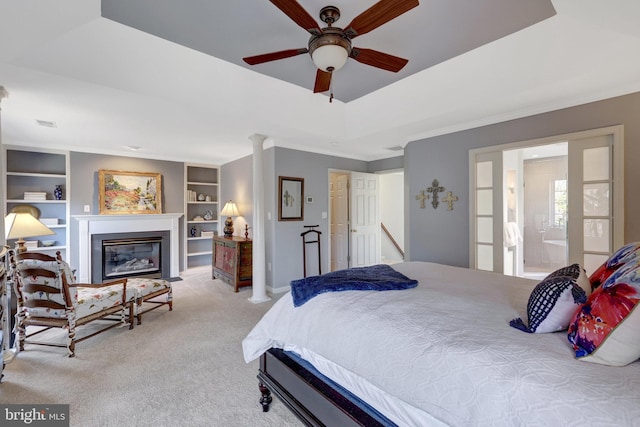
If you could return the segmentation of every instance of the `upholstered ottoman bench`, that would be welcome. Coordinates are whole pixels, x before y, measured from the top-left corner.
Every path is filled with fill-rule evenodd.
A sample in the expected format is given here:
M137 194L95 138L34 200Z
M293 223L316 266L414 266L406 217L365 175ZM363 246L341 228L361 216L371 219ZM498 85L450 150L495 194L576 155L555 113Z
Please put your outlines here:
M163 305L169 305L169 311L172 311L172 287L169 281L162 279L140 278L129 278L127 281L127 290L135 290L135 297L134 312L137 319L137 324L141 326L142 320L142 314L158 308ZM142 304L147 304L151 306L144 309ZM163 299L158 298L164 295ZM133 319L131 319L131 324L133 324Z

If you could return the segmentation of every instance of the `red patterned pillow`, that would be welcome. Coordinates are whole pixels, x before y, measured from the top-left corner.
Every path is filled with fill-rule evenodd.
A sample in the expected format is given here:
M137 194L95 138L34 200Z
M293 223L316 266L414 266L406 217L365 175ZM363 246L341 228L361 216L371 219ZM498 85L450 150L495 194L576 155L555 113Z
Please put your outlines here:
M639 253L640 246L640 242L635 242L623 246L610 256L609 259L593 272L589 278L591 285L594 290L604 283L611 274L631 260L636 260L640 252Z
M573 347L576 357L584 361L615 366L623 366L640 359L640 311L637 307L640 300L640 265L631 263L613 273L603 285L594 291L583 306L577 311L570 322L568 338Z

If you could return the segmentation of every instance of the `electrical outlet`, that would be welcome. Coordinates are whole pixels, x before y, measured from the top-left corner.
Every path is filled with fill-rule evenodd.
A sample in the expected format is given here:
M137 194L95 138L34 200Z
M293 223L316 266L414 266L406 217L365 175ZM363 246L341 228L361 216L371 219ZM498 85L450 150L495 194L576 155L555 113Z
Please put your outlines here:
M89 213L91 212L91 208L90 205L84 205L84 211L85 213Z

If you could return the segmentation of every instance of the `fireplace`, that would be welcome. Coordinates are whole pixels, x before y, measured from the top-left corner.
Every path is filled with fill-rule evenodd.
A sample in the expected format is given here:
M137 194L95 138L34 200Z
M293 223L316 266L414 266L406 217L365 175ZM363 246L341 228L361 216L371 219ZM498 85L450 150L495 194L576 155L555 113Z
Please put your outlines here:
M169 237L162 242L161 257L162 278L173 278L179 276L180 238L179 227L179 220L182 214L139 214L135 215L73 215L79 224L78 246L79 250L77 265L77 273L78 281L82 283L102 282L102 249L94 251L94 236L100 235L101 239L118 240L126 237L131 238L147 237L158 232L167 232ZM99 272L99 276L93 274ZM96 265L96 258L99 260Z
M145 238L137 239L132 239L102 240L102 280L126 276L143 275L149 277L157 278L162 277L161 258L161 247L162 239L152 238Z
M133 277L138 276L156 278L169 278L170 263L169 250L170 237L168 231L158 231L156 232L139 232L96 234L92 235L92 265L91 272L92 282L97 283L124 277Z

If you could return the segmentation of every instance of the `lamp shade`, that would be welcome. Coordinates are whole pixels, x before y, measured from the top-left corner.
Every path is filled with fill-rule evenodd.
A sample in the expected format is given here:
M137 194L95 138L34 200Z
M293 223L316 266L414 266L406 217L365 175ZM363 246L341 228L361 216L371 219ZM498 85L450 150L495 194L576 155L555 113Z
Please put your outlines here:
M324 71L336 71L344 66L348 58L349 53L343 46L332 44L326 44L315 49L312 54L312 59L317 68Z
M10 213L5 218L5 239L12 239L38 236L51 235L55 234L54 232L29 213Z
M240 216L240 214L235 203L230 200L230 201L226 203L223 209L220 214L222 216L232 217L233 216Z

